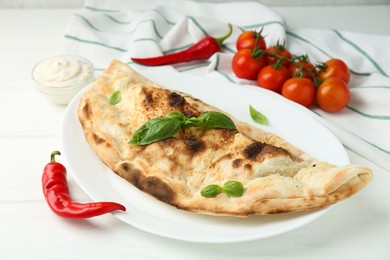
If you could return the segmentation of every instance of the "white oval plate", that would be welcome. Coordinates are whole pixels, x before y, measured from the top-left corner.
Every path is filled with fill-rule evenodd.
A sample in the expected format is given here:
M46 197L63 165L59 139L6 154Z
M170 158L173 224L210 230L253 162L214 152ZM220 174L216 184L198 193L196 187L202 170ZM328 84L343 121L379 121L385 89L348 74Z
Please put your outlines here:
M69 171L83 190L95 201L113 201L121 203L127 208L127 212L119 212L113 213L117 218L139 229L161 236L186 241L206 243L223 243L249 241L268 237L287 232L302 226L316 219L326 212L330 207L304 212L265 216L253 216L243 218L206 216L182 211L161 202L142 192L116 175L104 164L100 160L86 142L82 129L77 117L77 109L83 90L71 102L66 109L63 121L61 138L63 150ZM350 164L345 150L336 137L322 125L312 118L307 110L289 102L275 93L253 86L245 86L228 83L222 81L174 72L168 68L150 69L143 68L140 73L157 83L168 88L188 93L229 113L234 117L274 133L307 152L322 160L338 165ZM269 125L260 126L253 122L249 114L249 104L266 115L269 120Z

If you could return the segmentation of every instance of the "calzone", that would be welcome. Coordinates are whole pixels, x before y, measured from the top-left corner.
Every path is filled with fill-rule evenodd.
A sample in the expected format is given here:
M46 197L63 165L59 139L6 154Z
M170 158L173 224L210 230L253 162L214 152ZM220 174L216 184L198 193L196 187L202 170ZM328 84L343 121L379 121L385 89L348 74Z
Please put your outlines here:
M169 204L179 209L202 214L244 217L251 215L262 215L301 211L319 208L336 203L356 193L366 186L372 177L372 172L368 167L358 165L336 166L317 160L308 154L287 142L278 136L232 118L238 130L220 129L207 129L200 127L190 127L182 129L172 137L144 145L128 144L132 134L142 125L149 120L163 117L172 112L179 112L188 117L196 117L208 111L222 111L190 95L165 88L155 84L134 71L124 63L114 60L104 72L84 94L79 104L78 115L86 140L102 161L117 174L142 191L165 203ZM202 196L201 190L209 184L223 185L227 181L240 182L245 190L239 198L223 193L211 198ZM120 93L120 101L113 103L109 101L115 91Z

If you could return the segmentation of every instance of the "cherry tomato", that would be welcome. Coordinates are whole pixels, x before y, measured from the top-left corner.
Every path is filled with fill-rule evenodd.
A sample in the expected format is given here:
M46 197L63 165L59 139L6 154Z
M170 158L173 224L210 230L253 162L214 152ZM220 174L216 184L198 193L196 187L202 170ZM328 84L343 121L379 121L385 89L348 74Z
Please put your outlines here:
M293 78L289 79L284 83L282 87L281 94L285 97L289 99L306 107L308 107L313 103L315 96L315 87L312 81L306 78Z
M286 80L290 78L290 74L289 70L285 67L281 66L280 68L275 68L271 65L267 65L262 69L260 71L257 78L257 82L259 86L273 91L279 93L280 93L282 86Z
M286 49L284 44L281 44L277 43L276 45L268 48L267 51L273 53L275 53L283 57L290 59L292 59L292 54ZM267 55L267 60L269 64L273 64L277 61L277 57ZM290 66L290 62L286 60L283 60L281 65L288 68Z
M252 31L243 31L245 32L241 33L237 39L236 43L236 47L238 51L244 49L253 49L256 45L260 50L265 50L266 48L266 43L263 36L262 35L260 30L260 32Z
M330 112L335 112L339 111L345 107L348 103L350 99L350 91L347 84L342 80L338 78L328 78L322 82L317 90L316 95L316 101L319 107L324 110Z
M344 82L348 84L350 77L350 72L347 65L341 60L339 59L330 59L324 63L324 69L318 72L318 76L323 80L334 77L342 79Z
M238 51L233 58L232 63L232 69L236 76L240 78L251 80L256 80L259 72L265 65L266 67L266 60L264 56L257 57L253 57L253 52L249 49L243 49L239 51Z
M302 73L303 74L298 76L300 77L306 78L312 80L313 80L313 75L312 77L311 73L304 69L301 70L299 67L294 64L289 65L289 69L292 75L294 76L294 74L299 74L301 71ZM316 71L314 65L309 62L301 61L299 61L296 63L307 69L311 71L312 71L312 73L316 74Z

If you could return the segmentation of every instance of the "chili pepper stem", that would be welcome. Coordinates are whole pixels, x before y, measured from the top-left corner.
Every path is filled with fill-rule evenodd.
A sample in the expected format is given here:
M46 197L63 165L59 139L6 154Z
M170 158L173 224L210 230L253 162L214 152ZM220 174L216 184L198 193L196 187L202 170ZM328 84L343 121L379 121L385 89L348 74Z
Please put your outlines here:
M55 157L56 155L60 155L62 154L58 151L54 151L51 153L50 160L52 162L57 162L55 161Z
M232 30L232 26L229 22L228 27L228 32L225 34L219 37L214 38L214 39L220 47L221 47L224 41L225 40L232 34L233 28Z

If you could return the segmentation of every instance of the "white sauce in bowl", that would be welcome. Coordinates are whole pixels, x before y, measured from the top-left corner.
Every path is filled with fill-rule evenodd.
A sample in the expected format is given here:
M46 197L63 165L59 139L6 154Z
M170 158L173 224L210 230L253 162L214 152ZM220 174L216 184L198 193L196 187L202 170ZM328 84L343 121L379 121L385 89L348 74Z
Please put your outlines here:
M48 86L57 87L66 87L81 84L90 79L93 73L93 69L90 63L84 60L79 57L71 56L60 56L49 58L41 62L34 68L32 77L40 84Z
M57 56L48 58L38 63L34 68L32 72L32 77L36 83L35 86L41 93L51 101L58 104L67 104L80 90L93 81L94 77L94 69L92 64L87 60L78 56L65 55L61 56Z

